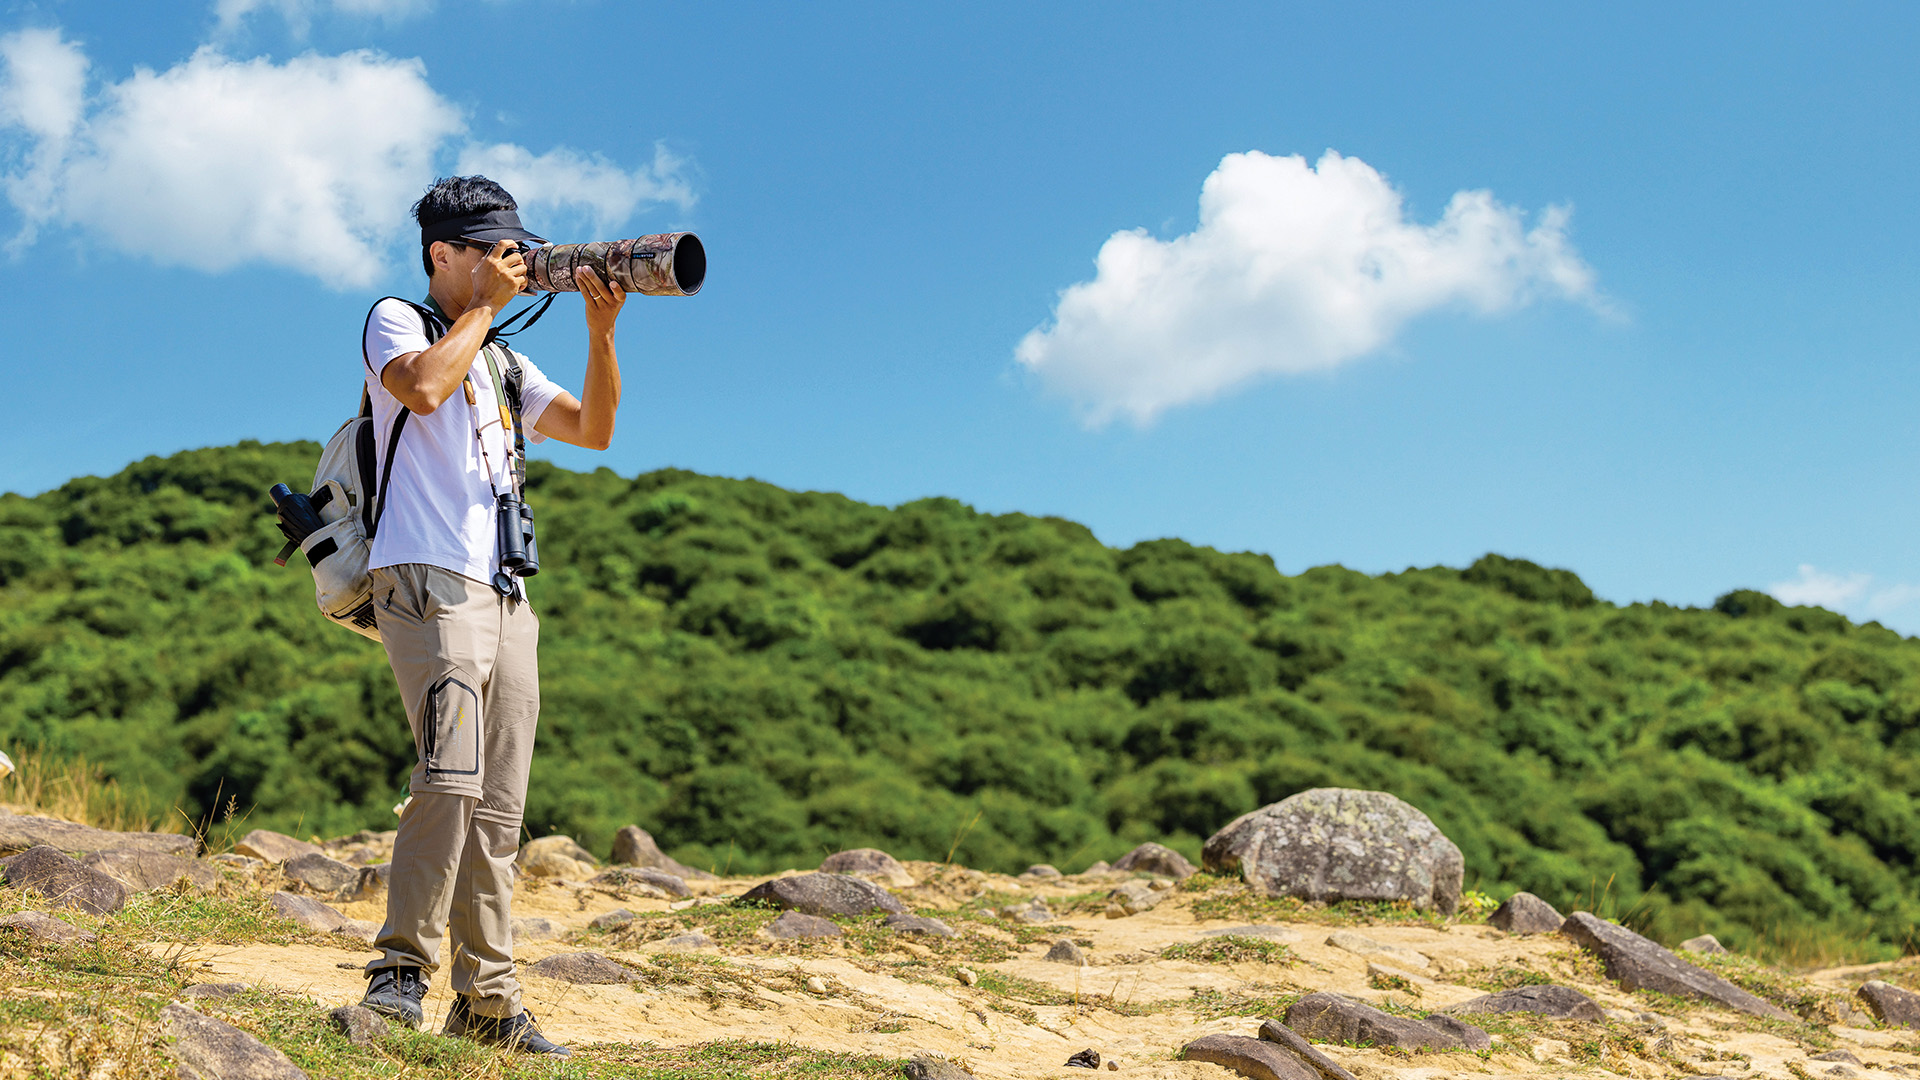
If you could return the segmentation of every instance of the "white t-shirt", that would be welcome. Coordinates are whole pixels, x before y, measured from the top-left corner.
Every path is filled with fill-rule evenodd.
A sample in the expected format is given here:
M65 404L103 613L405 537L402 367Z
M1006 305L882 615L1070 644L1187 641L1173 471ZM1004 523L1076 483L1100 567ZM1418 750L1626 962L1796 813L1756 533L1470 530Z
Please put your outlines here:
M412 563L430 564L485 583L499 570L496 531L496 494L511 493L512 438L501 421L499 404L486 357L478 353L469 372L477 402L470 407L460 387L429 415L409 415L394 454L390 485L370 553L369 569ZM401 405L382 383L381 372L392 359L430 347L423 315L404 303L388 297L375 305L365 326L363 375L372 401L378 471L386 461L388 440ZM564 391L522 355L522 420L529 442L544 439L533 429L549 404Z

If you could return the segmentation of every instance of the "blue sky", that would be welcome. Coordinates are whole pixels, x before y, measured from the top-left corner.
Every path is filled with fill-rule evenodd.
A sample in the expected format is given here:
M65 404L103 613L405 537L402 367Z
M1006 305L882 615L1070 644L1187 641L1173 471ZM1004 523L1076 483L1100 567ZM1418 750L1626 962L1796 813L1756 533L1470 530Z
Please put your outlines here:
M35 492L151 454L252 439L325 438L354 405L360 318L376 296L423 291L404 212L428 178L479 161L520 169L530 225L562 240L695 228L709 246L712 276L696 299L634 299L620 325L626 396L611 451L537 450L566 466L634 472L670 465L893 504L927 495L1084 521L1112 545L1161 536L1269 553L1288 572L1333 561L1368 572L1467 562L1490 550L1575 569L1605 598L1703 604L1732 587L1763 587L1920 632L1915 402L1917 12L1909 6L1477 5L816 5L776 7L488 0L219 0L211 4L15 3L0 7L8 79L0 88L8 345L0 364L15 401L0 490ZM520 346L574 386L584 364L577 298L567 297Z

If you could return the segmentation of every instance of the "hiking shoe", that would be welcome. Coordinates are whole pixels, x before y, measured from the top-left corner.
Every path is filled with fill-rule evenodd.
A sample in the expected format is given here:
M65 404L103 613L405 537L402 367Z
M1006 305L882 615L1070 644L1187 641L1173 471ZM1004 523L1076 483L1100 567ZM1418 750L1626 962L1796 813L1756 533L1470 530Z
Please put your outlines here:
M421 975L421 968L410 966L394 966L377 969L371 973L367 991L360 1004L374 1013L393 1020L399 1020L416 1030L422 1025L424 1015L422 1001L428 990L427 982Z
M572 1051L547 1039L538 1029L536 1019L525 1009L510 1017L496 1018L477 1015L471 1009L471 998L457 993L442 1031L445 1036L463 1036L484 1044L497 1046L526 1053L570 1057Z

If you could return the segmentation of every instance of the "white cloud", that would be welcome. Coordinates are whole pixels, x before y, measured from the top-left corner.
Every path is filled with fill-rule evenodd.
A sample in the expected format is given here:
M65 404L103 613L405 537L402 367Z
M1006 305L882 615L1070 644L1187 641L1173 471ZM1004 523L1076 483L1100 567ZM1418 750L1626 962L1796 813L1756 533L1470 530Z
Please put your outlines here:
M522 210L550 221L576 219L598 239L611 239L609 232L631 218L640 207L652 203L672 202L687 210L695 197L682 174L686 164L657 145L653 165L627 172L599 155L586 156L563 147L537 156L517 144L470 145L460 155L457 171L463 174L484 174L512 192Z
M1920 601L1920 586L1899 583L1883 585L1876 582L1874 575L1860 572L1841 574L1824 571L1810 564L1800 564L1796 579L1770 584L1766 591L1784 604L1817 606L1845 614L1859 621L1876 620L1884 622Z
M71 225L154 262L216 272L250 264L277 265L312 275L337 288L367 287L387 272L394 249L415 235L406 210L458 148L467 126L461 111L432 89L422 62L362 51L333 56L309 54L284 62L232 59L209 45L165 72L143 69L87 99L83 51L49 31L23 31L0 38L0 148L8 151L3 191L24 220L15 248L31 243L42 225ZM472 152L519 168L522 178L553 206L585 208L596 223L612 229L648 203L665 200L689 207L693 198L670 155L629 173L604 160L561 148L542 155L506 144Z
M1530 230L1518 211L1498 203L1488 191L1458 191L1436 225L1408 222L1401 195L1367 163L1329 151L1311 168L1301 156L1275 157L1253 151L1228 155L1203 184L1197 230L1164 242L1139 229L1114 233L1098 252L1095 277L1063 291L1050 322L1030 332L1017 346L1016 358L1049 388L1073 400L1091 425L1125 415L1143 426L1169 407L1209 399L1259 376L1328 370L1379 349L1416 315L1451 306L1494 315L1549 294L1597 303L1593 275L1566 238L1567 209L1549 207Z

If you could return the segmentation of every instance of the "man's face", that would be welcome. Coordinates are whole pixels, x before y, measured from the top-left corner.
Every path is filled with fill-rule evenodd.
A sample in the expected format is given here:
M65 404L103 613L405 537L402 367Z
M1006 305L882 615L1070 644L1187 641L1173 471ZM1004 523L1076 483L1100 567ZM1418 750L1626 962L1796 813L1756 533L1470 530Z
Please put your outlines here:
M474 242L436 242L434 246L435 278L440 279L450 298L464 306L471 299L472 275L475 268L484 258L489 248Z

